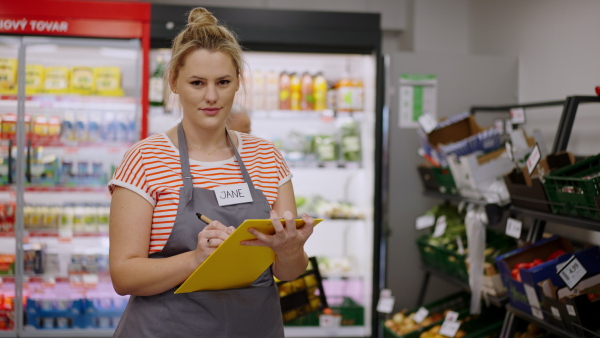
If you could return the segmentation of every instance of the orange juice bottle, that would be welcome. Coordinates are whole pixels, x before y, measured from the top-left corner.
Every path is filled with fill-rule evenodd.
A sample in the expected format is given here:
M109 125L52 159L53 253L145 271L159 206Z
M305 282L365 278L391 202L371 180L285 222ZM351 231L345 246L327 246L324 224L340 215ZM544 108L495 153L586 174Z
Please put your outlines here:
M323 110L327 109L327 92L328 88L326 79L320 71L315 77L313 83L314 107L315 110Z
M346 78L342 78L337 82L335 86L336 92L336 106L339 111L352 111L353 105L353 89L351 80Z
M301 82L301 99L300 106L302 110L314 110L313 78L306 72L302 75Z
M291 109L290 86L290 75L286 72L282 72L280 76L279 83L279 109L283 110L287 110Z
M291 103L290 101L291 109L294 110L299 110L301 109L300 105L301 95L301 82L300 77L296 74L298 73L292 73L290 79L290 97Z

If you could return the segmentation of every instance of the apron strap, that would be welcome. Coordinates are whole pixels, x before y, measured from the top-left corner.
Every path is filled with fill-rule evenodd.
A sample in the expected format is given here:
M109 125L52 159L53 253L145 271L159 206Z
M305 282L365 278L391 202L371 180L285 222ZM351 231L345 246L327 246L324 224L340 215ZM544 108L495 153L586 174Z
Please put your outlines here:
M193 178L191 174L189 160L188 149L186 141L184 129L181 122L178 126L178 137L181 171L184 187L183 191L184 195L179 197L184 199L186 205L192 200L193 192ZM235 145L232 140L227 129L225 129L226 135L234 151L235 156L243 176L244 181L248 184L249 188L255 189L255 188L247 170Z
M247 183L249 187L250 188L254 189L255 188L247 170L236 147L232 141L228 131L226 128L226 134L233 149L235 154L235 156L240 167L245 183Z
M181 122L178 127L178 138L180 157L181 171L184 187L183 191L184 196L179 196L184 200L186 205L192 200L193 192L193 178L190 172L189 158L187 145L185 135L184 128Z

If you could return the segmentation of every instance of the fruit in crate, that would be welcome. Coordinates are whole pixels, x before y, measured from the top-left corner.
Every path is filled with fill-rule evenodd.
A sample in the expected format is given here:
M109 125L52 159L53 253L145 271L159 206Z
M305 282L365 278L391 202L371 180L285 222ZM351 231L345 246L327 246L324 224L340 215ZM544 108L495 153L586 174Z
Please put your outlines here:
M436 325L429 330L425 332L421 333L420 338L448 338L448 337L441 334L439 332L441 328L441 325ZM465 336L466 332L462 330L459 329L453 338L460 338Z
M398 335L403 335L427 326L432 324L442 319L443 319L443 315L439 313L433 313L428 316L420 323L415 322L414 317L416 312L406 315L407 310L405 309L393 315L392 318L385 321L384 325L393 332Z

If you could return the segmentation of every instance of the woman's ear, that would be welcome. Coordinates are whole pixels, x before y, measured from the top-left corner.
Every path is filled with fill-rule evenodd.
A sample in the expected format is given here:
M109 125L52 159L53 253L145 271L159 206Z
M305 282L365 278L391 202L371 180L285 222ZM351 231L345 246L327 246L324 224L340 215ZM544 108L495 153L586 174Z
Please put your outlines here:
M172 71L169 71L168 81L170 88L173 93L177 94L177 86L176 84L177 80L175 76L172 76Z

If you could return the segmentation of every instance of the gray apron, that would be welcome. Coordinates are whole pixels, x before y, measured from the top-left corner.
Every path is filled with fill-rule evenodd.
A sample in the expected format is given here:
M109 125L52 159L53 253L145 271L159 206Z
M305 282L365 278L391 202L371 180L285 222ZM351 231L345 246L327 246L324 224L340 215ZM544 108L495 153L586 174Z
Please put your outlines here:
M283 323L277 288L270 267L249 287L236 289L207 291L179 294L174 294L175 288L153 296L131 296L113 337L133 338L162 337L176 338L195 337L229 337L233 338L248 337L284 337ZM250 189L253 202L219 207L214 191L200 188L194 188L190 171L188 152L183 128L181 123L178 128L179 151L184 185L181 189L177 214L172 231L162 251L151 254L149 258L163 258L194 250L197 246L197 235L206 225L196 217L197 211L228 226L238 226L246 219L269 218L271 208L266 198L260 190L255 188L237 150L228 133L228 138L233 148L244 179Z

